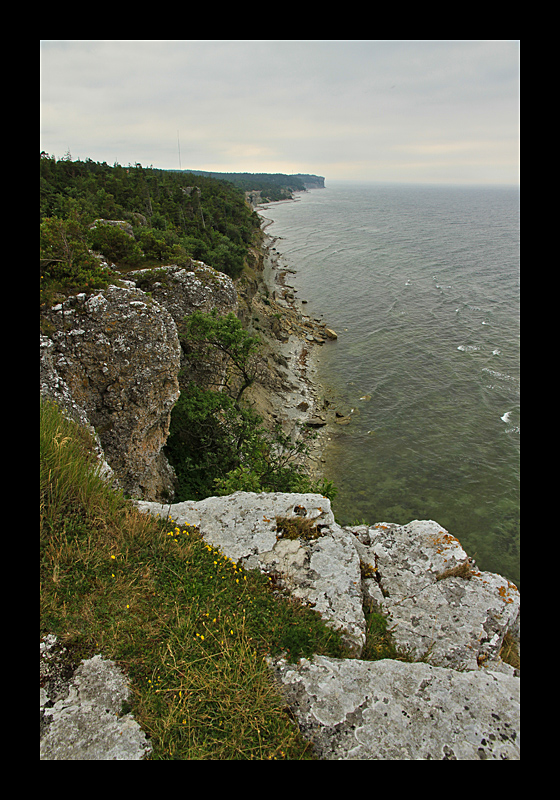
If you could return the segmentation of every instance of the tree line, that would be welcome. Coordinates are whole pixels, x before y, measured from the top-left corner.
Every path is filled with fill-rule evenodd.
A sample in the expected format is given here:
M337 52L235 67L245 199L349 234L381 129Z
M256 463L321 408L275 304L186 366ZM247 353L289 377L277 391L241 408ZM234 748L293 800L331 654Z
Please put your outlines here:
M108 275L99 270L99 263L89 251L97 251L122 271L173 263L186 266L192 259L201 260L235 279L241 274L249 248L260 228L260 219L245 203L243 191L229 182L199 175L148 168L138 163L126 166L95 162L91 159L73 161L69 153L60 160L42 151L40 161L40 204L42 293L99 288ZM97 219L123 221L127 226L94 224Z

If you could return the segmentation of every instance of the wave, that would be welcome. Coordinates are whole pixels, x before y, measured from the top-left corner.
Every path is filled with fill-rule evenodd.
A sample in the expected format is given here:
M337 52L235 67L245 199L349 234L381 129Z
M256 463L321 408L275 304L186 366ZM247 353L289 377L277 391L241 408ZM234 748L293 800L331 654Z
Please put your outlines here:
M496 378L509 381L517 382L518 379L514 377L504 373L491 369L487 367L483 367L481 372L485 372Z
M461 345L457 347L457 350L465 352L469 352L481 350L478 346L472 345Z

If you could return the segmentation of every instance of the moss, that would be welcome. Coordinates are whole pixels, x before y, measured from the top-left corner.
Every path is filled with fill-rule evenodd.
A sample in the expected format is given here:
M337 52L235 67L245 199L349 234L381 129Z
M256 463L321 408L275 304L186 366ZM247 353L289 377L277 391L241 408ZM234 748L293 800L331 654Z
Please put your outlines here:
M516 638L509 631L505 634L499 655L502 661L512 666L517 669L520 669L520 657Z
M437 581L452 577L459 577L469 581L474 573L469 562L466 561L435 576Z
M298 516L294 517L286 517L278 516L276 519L277 538L297 539L312 540L318 538L322 535L321 526L314 525L312 519L302 517Z

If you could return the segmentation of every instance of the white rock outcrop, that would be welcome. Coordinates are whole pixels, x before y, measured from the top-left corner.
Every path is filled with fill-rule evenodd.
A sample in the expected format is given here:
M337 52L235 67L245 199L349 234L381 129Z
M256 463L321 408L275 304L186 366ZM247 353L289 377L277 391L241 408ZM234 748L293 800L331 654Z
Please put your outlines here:
M405 663L395 660L366 661L339 659L316 656L311 660L302 659L295 667L280 659L275 665L275 674L283 685L287 700L304 736L312 740L316 754L324 760L519 760L519 678L485 670L459 672L422 663Z
M369 564L377 578L364 581L364 593L369 597L371 606L379 606L388 616L396 645L417 659L427 658L429 663L459 670L475 670L482 665L497 664L505 633L509 632L519 639L520 594L516 586L505 578L494 573L480 572L469 558L458 540L434 521L416 521L404 526L386 523L350 528L356 535L356 546L363 563Z
M168 505L140 501L136 504L143 512L171 518L179 524L197 525L207 541L246 567L276 573L282 584L296 596L313 605L329 625L340 630L347 645L357 658L336 659L319 656L290 665L284 658L271 659L269 665L284 689L287 701L304 734L311 739L320 759L425 760L519 760L519 671L501 661L500 652L506 633L519 643L520 594L516 587L502 576L479 571L456 539L434 521L415 521L403 526L388 523L342 528L335 522L328 498L313 494L261 494L238 492L230 496ZM358 659L365 643L366 621L364 610L381 612L388 617L395 643L414 662L395 660L366 661ZM313 521L318 538L285 539L278 531L277 517L298 517Z
M360 655L365 641L365 618L363 614L359 557L353 542L353 535L336 525L329 500L319 494L257 493L237 492L224 497L213 497L200 501L190 501L164 506L155 502L139 501L137 505L141 511L172 518L179 525L189 524L198 526L206 541L219 548L225 555L249 569L257 568L264 572L274 572L293 595L313 606L329 625L341 631L345 643L355 655ZM298 517L311 520L322 535L312 540L283 538L277 529L276 517Z

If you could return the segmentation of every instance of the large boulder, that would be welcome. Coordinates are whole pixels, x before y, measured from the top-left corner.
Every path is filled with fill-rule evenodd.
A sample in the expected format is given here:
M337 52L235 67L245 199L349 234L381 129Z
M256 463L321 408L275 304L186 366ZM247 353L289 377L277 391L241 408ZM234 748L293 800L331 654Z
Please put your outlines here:
M55 635L48 635L41 643L41 727L40 760L140 760L146 757L152 749L143 731L130 713L122 714L123 706L130 698L130 690L127 678L114 662L98 654L82 662L74 672L64 661L64 648L57 643Z
M362 562L369 566L373 575L364 582L364 592L372 609L378 608L388 615L395 643L414 658L425 658L432 664L460 670L475 670L480 666L498 663L500 650L507 632L517 640L519 633L520 595L516 586L501 575L479 571L458 540L436 522L416 520L404 526L386 523L348 528L356 535L356 544Z

